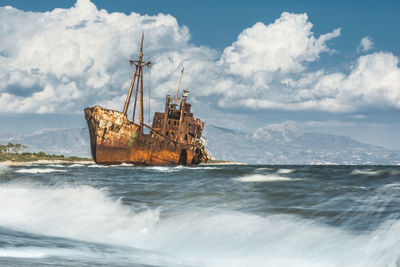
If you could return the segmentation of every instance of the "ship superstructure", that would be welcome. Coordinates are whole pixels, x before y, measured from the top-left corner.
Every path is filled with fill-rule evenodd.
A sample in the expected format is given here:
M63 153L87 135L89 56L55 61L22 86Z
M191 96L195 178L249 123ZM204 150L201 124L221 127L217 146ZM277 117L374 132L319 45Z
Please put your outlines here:
M145 125L143 118L143 95L143 68L152 64L143 60L143 47L144 35L142 35L140 51L138 60L130 60L131 65L135 67L126 100L122 112L107 109L97 106L85 109L85 117L88 125L90 136L92 157L97 164L109 164L130 163L144 165L192 165L207 161L209 157L201 140L204 123L195 117L191 111L191 105L187 103L188 93L185 89L179 99L179 92L183 75L182 71L175 99L167 94L164 112L156 112L154 116L152 126ZM127 119L127 113L134 89L135 93L132 120ZM139 124L135 123L135 114L139 100Z

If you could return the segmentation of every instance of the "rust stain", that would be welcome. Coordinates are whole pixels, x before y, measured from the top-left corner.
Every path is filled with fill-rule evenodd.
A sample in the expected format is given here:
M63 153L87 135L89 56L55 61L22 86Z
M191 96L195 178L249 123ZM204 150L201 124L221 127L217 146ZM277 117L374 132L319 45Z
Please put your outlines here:
M190 104L186 102L188 95L188 91L183 91L181 98L171 96L167 95L165 105L164 112L155 112L151 128L143 123L143 66L150 66L150 62L143 62L143 35L142 38L139 61L131 61L131 64L136 66L124 107L123 112L103 108L99 106L84 109L85 116L89 129L92 157L97 164L109 164L130 163L142 165L194 165L206 161L211 158L206 151L201 137L204 126L203 122L193 116ZM140 122L137 124L127 118L127 112L130 100L136 82L136 96L140 92ZM178 92L182 81L183 69L177 90ZM135 97L134 111L135 113L137 97ZM148 129L148 134L143 130Z

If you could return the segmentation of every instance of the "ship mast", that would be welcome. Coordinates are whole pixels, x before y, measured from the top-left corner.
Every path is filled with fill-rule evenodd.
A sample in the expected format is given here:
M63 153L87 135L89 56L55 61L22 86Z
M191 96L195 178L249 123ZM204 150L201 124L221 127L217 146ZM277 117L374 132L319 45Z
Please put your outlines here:
M183 75L184 69L185 68L182 68L179 82L176 95L175 100L175 104L177 104L178 100L179 93L182 82Z
M140 127L142 134L143 132L143 77L143 66L150 66L152 62L147 62L143 61L143 49L144 33L142 33L142 37L141 42L139 58L137 61L130 60L130 64L135 66L134 74L133 74L129 89L125 103L123 112L126 117L129 105L131 98L132 92L136 81L136 88L134 105L133 112L133 116L132 121L135 122L136 105L137 101L138 92L140 92L140 106L139 113L140 111L139 122Z

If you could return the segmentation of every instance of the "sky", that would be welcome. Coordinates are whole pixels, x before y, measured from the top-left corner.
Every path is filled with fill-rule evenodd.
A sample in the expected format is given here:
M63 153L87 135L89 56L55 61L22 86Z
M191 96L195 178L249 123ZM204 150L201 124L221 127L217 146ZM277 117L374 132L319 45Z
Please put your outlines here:
M152 69L145 71L144 85L147 95L150 88L150 112L161 111L166 94L175 95L181 68L185 68L182 88L190 90L190 99L196 115L207 123L250 133L268 124L290 123L305 131L322 132L350 136L360 141L393 149L400 149L398 134L400 130L400 36L396 31L400 26L400 1L392 1L167 1L163 0L147 1L96 0L56 1L0 0L0 132L28 132L46 128L85 127L83 108L96 105L118 110L122 110L132 73L128 60L137 57L141 33L145 33L144 52L146 59L152 61Z

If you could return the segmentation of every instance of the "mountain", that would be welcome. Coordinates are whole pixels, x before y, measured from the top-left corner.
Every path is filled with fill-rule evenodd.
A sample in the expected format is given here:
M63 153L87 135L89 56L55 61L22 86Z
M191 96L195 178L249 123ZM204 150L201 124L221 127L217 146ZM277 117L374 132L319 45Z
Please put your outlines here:
M22 144L28 146L27 151L34 152L43 151L49 154L55 154L69 156L91 157L89 135L87 128L72 128L70 129L47 129L27 134L16 134L18 135L4 134L0 135L0 144L5 144L9 142Z
M250 134L214 126L212 125L207 125L204 135L208 140L207 148L212 156L217 159L226 160L231 160L255 164L372 164L400 164L400 151L393 151L380 147L359 142L349 137L329 134L310 132L303 132L296 128L293 123L284 123L271 125L257 129L254 133Z
M293 123L285 123L266 126L258 129L253 133L246 133L216 126L207 123L203 134L207 139L207 149L215 159L235 161L253 164L389 164L400 164L400 151L389 150L384 148L359 142L349 137L336 135L302 131L295 127ZM91 158L88 129L84 128L76 128L74 129L47 129L28 134L13 135L7 134L0 134L0 143L5 144L9 142L27 145L29 151L36 152L42 150L49 154L62 154L68 156L72 155Z

